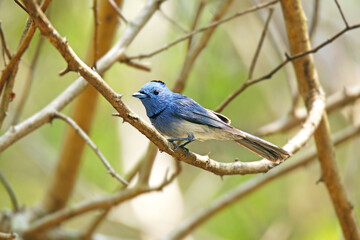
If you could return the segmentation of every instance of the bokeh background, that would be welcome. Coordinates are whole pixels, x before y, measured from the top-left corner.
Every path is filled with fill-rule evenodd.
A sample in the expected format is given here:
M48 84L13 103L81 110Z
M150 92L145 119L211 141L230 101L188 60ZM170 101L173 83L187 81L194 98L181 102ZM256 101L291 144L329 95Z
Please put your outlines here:
M265 186L217 214L193 232L187 239L342 239L341 230L324 185L315 183L321 176L318 163L314 162ZM197 211L209 205L215 199L255 176L226 176L222 179L216 175L182 163L183 170L175 182L160 192L147 194L114 208L100 228L99 232L123 239L159 239ZM220 26L194 65L183 93L210 109L215 109L224 99L244 82L263 27L267 9L238 18ZM0 169L11 184L22 206L28 208L41 202L60 151L66 124L59 120L55 120L22 139L0 154ZM222 112L232 120L232 125L254 134L258 128L287 114L292 104L288 81L296 82L290 64L287 70L282 69L271 78L247 89ZM135 165L146 149L149 141L134 128L111 115L116 110L101 96L95 120L90 136L117 171L123 175ZM187 45L183 42L149 59L141 60L151 64L151 72L145 72L117 63L104 76L111 87L123 95L123 100L138 114L148 121L145 111L139 100L131 97L132 93L139 90L143 84L154 79L162 80L171 88L179 74L185 57ZM319 51L314 56L320 80L327 95L360 84L360 29L351 31ZM57 74L66 67L66 63L52 45L45 41L35 71L30 93L21 119L25 119L43 108L78 77L74 72L61 77ZM92 1L86 0L53 0L49 9L50 19L61 35L66 37L70 45L80 57L84 58L93 28ZM78 181L70 204L115 192L119 186L118 182L109 176L100 161L90 149L86 147ZM185 34L158 12L143 29L127 52L129 56L152 51ZM270 26L274 40L267 36L253 77L260 76L272 70L282 59L288 48L280 6L276 5ZM359 138L354 138L337 149L336 153L340 170L359 219L360 193ZM10 50L15 51L27 17L26 13L12 1L0 0L0 21ZM191 151L201 154L209 154L214 159L224 162L230 162L237 158L243 161L256 161L257 156L229 142L209 141L192 143L189 147ZM311 42L316 46L343 29L344 25L334 1L320 1L319 20ZM161 7L163 11L185 29L189 29L198 1L168 0ZM331 132L336 132L348 125L358 123L358 105L354 104L330 115ZM18 95L22 93L36 43L41 35L37 32L29 49L22 59L14 91ZM150 183L155 184L161 181L168 168L173 169L173 161L166 153L158 153ZM360 2L356 0L339 1L350 25L360 23ZM123 13L130 20L134 18L146 2L143 0L124 0ZM85 229L95 212L75 219L68 223L68 228ZM211 18L219 1L209 0L199 25L205 25ZM295 134L295 130L265 138L281 146ZM4 187L0 185L0 207L2 211L12 207ZM253 1L235 1L228 15L252 6ZM8 128L18 101L17 96L10 105L9 114L0 133ZM314 1L302 1L310 24L313 11ZM116 39L122 34L125 28L123 23L118 30ZM301 151L288 161L295 161L302 155ZM71 104L62 111L69 114ZM1 69L5 65L1 57ZM312 146L311 141L305 148Z

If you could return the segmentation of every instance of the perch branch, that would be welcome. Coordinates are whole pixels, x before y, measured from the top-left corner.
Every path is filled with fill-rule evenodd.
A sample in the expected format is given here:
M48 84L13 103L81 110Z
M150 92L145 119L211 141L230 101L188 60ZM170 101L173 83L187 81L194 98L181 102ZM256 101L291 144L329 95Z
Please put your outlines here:
M210 205L202 209L194 214L189 218L181 223L167 235L164 239L169 240L175 240L183 238L195 229L225 208L234 203L237 202L250 194L274 180L279 178L312 162L317 159L317 154L316 149L312 148L303 153L300 159L284 166L273 170L265 175L257 176L251 179L213 201ZM334 145L337 146L351 139L360 134L360 127L355 127L351 126L336 134L333 138Z
M158 146L160 150L169 154L177 159L212 172L219 175L238 174L249 174L253 173L266 172L273 167L279 164L265 159L254 162L242 162L238 161L234 163L223 163L210 159L209 156L202 156L188 152L182 149L174 151L168 147L167 140L155 130L151 125L140 118L121 100L121 95L118 94L105 83L98 73L94 71L80 60L68 44L63 42L61 37L42 13L35 3L29 0L23 0L28 10L41 31L58 50L69 64L73 68L100 92L118 112L122 118L136 128L149 139ZM318 121L323 113L325 104L323 98L314 92L313 99L309 116L303 129L284 147L292 153L304 145L318 125Z

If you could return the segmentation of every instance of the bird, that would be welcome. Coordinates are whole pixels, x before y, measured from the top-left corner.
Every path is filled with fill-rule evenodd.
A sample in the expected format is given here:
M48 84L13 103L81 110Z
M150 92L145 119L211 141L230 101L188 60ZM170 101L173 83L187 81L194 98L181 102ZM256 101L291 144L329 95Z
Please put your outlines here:
M154 80L145 84L139 91L132 94L133 97L140 99L145 108L146 113L152 124L174 147L175 152L179 147L187 149L184 147L195 140L201 141L208 140L232 140L263 158L276 162L286 160L290 155L287 151L267 141L238 129L230 125L230 119L223 115L211 110L205 108L190 97L177 93L172 92L163 81L158 80ZM180 146L174 141L185 141Z

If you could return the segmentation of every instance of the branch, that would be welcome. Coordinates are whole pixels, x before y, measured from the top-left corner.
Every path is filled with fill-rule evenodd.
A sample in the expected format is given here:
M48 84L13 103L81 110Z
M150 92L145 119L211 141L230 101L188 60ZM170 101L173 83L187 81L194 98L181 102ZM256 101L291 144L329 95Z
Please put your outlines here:
M287 131L297 126L304 121L307 115L305 107L295 111L295 114L287 115L281 118L258 129L257 135L261 136ZM342 90L335 93L328 97L326 101L326 110L328 114L332 113L332 112L353 102L360 98L360 85L355 86L346 87Z
M173 92L180 92L184 89L185 83L191 71L196 60L204 48L205 48L218 25L215 26L205 31L195 46L194 42L190 48L189 48L182 68L173 88ZM232 0L227 0L225 1L221 1L218 7L216 12L212 18L210 22L212 23L216 22L223 17L232 3Z
M243 183L236 188L231 190L212 202L209 206L203 208L181 223L176 226L164 239L171 240L181 239L190 233L195 229L225 208L235 203L269 183L293 171L305 166L317 159L316 149L312 148L306 151L299 160L295 161L280 168L275 169L265 175L257 176ZM351 139L360 134L360 127L355 127L351 126L336 134L333 138L334 145L337 146Z
M240 174L249 174L253 173L266 172L278 164L265 159L254 162L242 162L238 161L233 163L221 163L211 159L207 156L202 156L188 152L182 149L175 151L169 148L167 140L154 129L151 125L140 118L128 108L128 107L121 99L121 95L118 94L106 84L98 74L80 60L68 44L63 42L61 37L51 24L41 12L39 8L29 0L23 0L27 8L40 30L59 51L62 55L74 69L99 91L118 112L122 118L136 128L154 143L158 146L160 150L169 154L177 159L219 175ZM320 117L324 110L324 99L320 96L314 95L312 105L307 123L301 131L285 147L290 152L294 152L304 145L318 125ZM117 59L113 57L112 59Z
M13 233L4 233L0 232L0 240L11 240L17 238L17 234Z
M345 239L360 239L360 229L351 203L338 169L335 157L334 147L331 141L329 125L326 112L324 112L319 125L314 134L320 164L322 172L322 179L326 186L339 220ZM306 20L300 0L289 1L281 0L281 4L286 26L291 52L292 56L293 55L311 50L311 45L309 39ZM309 109L315 93L323 96L323 91L318 79L312 56L308 55L293 61L293 65L297 78L300 93L304 100L306 107Z
M11 186L5 177L0 170L0 181L4 186L10 198L13 208L14 211L17 212L20 210L20 209L17 198L15 193L11 187Z
M125 201L132 199L141 194L162 190L166 186L171 183L180 172L181 170L179 163L177 163L177 167L175 172L168 179L166 175L164 181L159 185L152 188L145 186L140 182L134 187L125 189L119 193L108 196L103 197L99 199L95 199L84 201L68 208L60 210L54 213L50 214L32 222L28 229L23 232L23 236L28 236L51 229L52 228L67 220L90 211L102 209L108 209Z
M60 111L78 95L87 85L85 78L80 77L71 85L49 104L40 111L22 122L6 131L0 138L0 153L15 142L38 128L44 124L50 122L53 112ZM114 46L114 47L107 52L97 63L97 70L101 75L114 64L122 55L141 29L157 9L159 1L153 0L155 1L150 0L144 8L129 26L126 28L124 33Z
M56 118L58 118L64 121L70 125L83 139L95 153L100 159L108 171L109 174L120 182L124 185L126 186L128 185L127 181L122 178L111 166L104 156L98 148L84 131L77 125L75 121L61 113L55 111L54 116Z
M252 61L250 65L249 74L248 72L248 77L247 81L250 81L253 77L253 75L257 60L259 56L266 34L271 18L273 14L274 10L273 8L269 8L269 14L265 22L265 24L258 44L254 55Z
M4 51L6 55L9 60L12 58L11 54L7 46L4 34L2 30L2 29L1 25L2 23L0 20L0 40L2 45L3 51ZM4 55L3 59L4 57L4 63L6 67L6 60Z
M258 10L264 8L268 7L277 3L279 1L277 0L273 0L253 7L243 11L240 11L231 16L218 21L216 21L203 27L196 30L192 31L176 40L154 51L147 54L142 54L135 56L131 56L127 58L131 59L139 59L148 58L168 49L173 46L189 38L191 38L196 34L207 30L210 29L227 22L233 19Z
M268 73L256 79L249 81L245 81L243 85L233 93L226 98L214 111L218 112L222 112L229 103L241 93L248 88L248 87L261 81L269 79L283 67L288 63L293 61L297 59L316 52L322 48L329 44L347 32L355 29L360 28L360 24L356 24L348 27L339 32L332 37L325 41L321 44L314 48L297 54L293 54L292 57L285 53L286 59Z
M111 5L118 15L125 23L126 24L128 24L128 21L124 16L121 11L121 10L114 1L115 0L108 0Z

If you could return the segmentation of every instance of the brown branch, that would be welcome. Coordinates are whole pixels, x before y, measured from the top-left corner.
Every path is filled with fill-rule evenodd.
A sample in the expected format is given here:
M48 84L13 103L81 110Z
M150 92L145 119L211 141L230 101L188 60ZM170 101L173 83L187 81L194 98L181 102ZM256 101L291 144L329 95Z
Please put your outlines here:
M215 27L210 28L204 32L201 38L197 44L193 44L188 51L182 68L173 88L173 92L180 92L184 89L185 83L191 71L196 60L204 48L205 48L218 25L213 26ZM216 12L212 18L209 25L212 23L217 22L223 17L231 5L233 0L227 0L225 1L221 1L218 7Z
M35 25L30 22L30 27L26 27L28 26L28 23L24 30L22 40L21 40L16 53L15 53L5 69L4 69L0 78L0 89L3 89L2 88L11 75L13 70L18 68L17 67L16 65L18 65L21 58L21 57L28 47L31 41L36 29ZM46 10L51 1L52 0L45 0L42 5L41 7L42 11Z
M254 55L250 65L247 82L248 81L250 81L253 77L253 75L257 60L259 56L266 34L271 18L273 14L274 10L273 8L269 8L269 14L265 22L265 24L258 44Z
M207 30L210 29L234 19L235 18L239 17L244 15L258 10L264 8L268 7L277 3L280 0L273 0L253 7L243 11L240 11L231 16L218 21L216 21L212 23L193 31L192 31L176 40L172 41L174 42L169 43L162 47L152 52L146 54L142 54L135 56L130 56L127 58L132 59L139 59L148 58L153 56L164 51L177 44L187 39L192 37L196 34Z
M203 12L205 6L207 2L206 0L201 0L198 6L193 20L191 26L191 31L194 31L197 26L198 23ZM189 50L192 44L192 42L193 36L190 36L188 42L188 50Z
M72 127L83 139L99 158L103 164L106 168L109 174L120 182L124 185L126 186L128 185L127 181L122 178L111 166L104 156L98 148L84 131L77 125L75 121L63 114L59 112L55 112L54 115L55 118L58 118L64 121Z
M184 29L186 28L182 26L175 20L174 20L170 17L169 17L160 7L158 12L162 15L162 17L165 19L179 30L184 33L188 32L188 30Z
M93 51L94 56L93 57L93 64L92 64L95 68L96 70L96 61L97 61L99 57L98 46L99 39L98 38L99 20L98 19L98 5L97 0L93 0L93 5L92 10L93 8L94 22L94 29L93 40L93 44L94 48Z
M14 211L17 212L20 210L19 204L15 193L12 188L10 184L0 170L0 181L3 185L7 192L10 198L13 208Z
M349 27L348 21L347 21L345 16L339 3L338 4L338 0L335 0L335 2L339 11L340 14L344 23L346 28L350 28Z
M44 39L45 38L41 37L40 38L37 44L33 58L29 67L29 71L25 80L24 86L23 89L23 93L19 96L20 98L18 102L18 104L15 110L14 111L14 116L12 120L12 124L10 125L14 125L17 124L21 115L29 94L32 83L34 72L40 53L41 49L43 45Z
M36 233L45 231L54 227L63 222L72 218L90 211L102 209L108 209L125 201L132 199L141 194L155 191L159 191L172 182L181 171L180 163L177 161L176 170L169 178L165 175L164 181L160 184L152 188L145 186L140 182L134 187L125 189L119 193L108 196L98 199L87 200L65 209L60 210L56 212L43 217L31 223L30 227L23 232L23 236L28 236L36 234Z
M296 110L294 115L287 115L281 118L258 129L256 133L257 135L261 136L287 131L297 126L304 121L307 115L306 109L302 108ZM357 86L346 87L342 90L335 93L328 97L326 101L326 110L328 114L332 113L332 112L353 102L360 98L360 85L355 85Z
M2 30L2 26L1 28L2 23L0 20L0 38L3 50L4 51L6 55L9 60L12 58L11 54L7 46L4 34ZM6 67L6 60L4 55L4 63Z
M256 79L249 81L245 81L243 85L233 93L226 98L214 111L218 112L222 112L234 98L235 98L241 93L249 87L261 81L269 79L283 67L288 63L305 56L311 54L315 53L341 36L348 31L360 28L360 24L356 24L348 27L339 32L332 37L325 41L323 43L312 49L290 56L286 54L285 53L286 59L268 73Z
M277 179L302 167L306 166L317 158L317 154L316 149L312 148L305 151L298 160L273 170L265 175L257 176L249 180L219 197L206 207L205 207L198 211L189 218L179 224L167 235L162 239L171 240L181 239L183 238L195 229L225 208L239 201L260 188ZM337 133L333 138L334 145L337 146L351 139L360 134L360 127L353 127L351 126Z
M318 22L320 14L319 12L320 6L320 0L315 0L314 3L314 8L313 13L311 19L309 34L310 38L312 38L315 32L318 25Z
M67 128L65 134L55 170L43 201L43 207L46 212L51 212L64 207L71 195L77 179L77 174L85 146L83 139L71 128ZM96 63L97 71L101 75L105 72L104 68L105 64L114 64L119 54L127 48L139 31L144 25L148 19L148 15L142 12L149 13L147 5L134 20L137 24L131 24L126 27L125 31L111 50L109 50L113 43L113 39L119 22L116 16L116 12L107 0L102 0L99 3L99 14L98 19L100 23L98 31L99 44L98 49L99 53L99 57L105 55L107 51L112 53L104 57ZM76 100L70 116L88 134L91 128L96 111L97 100L99 95L97 91L91 86L87 86L83 92ZM94 61L93 57L94 43L89 43L88 52L86 59L86 63L91 66ZM117 6L122 6L123 0L116 0ZM57 189L63 189L59 192Z
M15 233L4 233L0 232L0 240L10 240L15 239L17 238L17 234Z
M126 19L122 13L120 8L119 7L114 1L115 0L108 0L111 5L118 15L125 23L126 24L128 24L128 20Z
M160 150L169 154L177 159L219 175L240 174L249 174L253 173L266 172L273 167L279 164L265 159L254 162L242 162L238 161L233 163L221 163L213 160L206 156L202 156L188 152L182 149L175 151L169 148L167 140L162 136L148 123L144 121L131 111L125 103L121 99L121 95L118 94L106 84L98 74L80 60L68 44L64 45L61 37L42 13L40 9L29 0L23 0L26 6L37 25L41 31L58 50L73 68L100 92L107 100L119 113L122 118L136 128L149 139L158 146ZM294 152L304 145L318 125L319 121L324 110L325 105L321 96L314 95L309 116L304 127L285 147L290 152Z
M360 239L360 231L356 217L344 184L339 173L335 158L334 147L331 141L330 135L330 131L326 112L324 112L320 123L314 134L320 164L322 172L322 177L331 199L341 226L345 239ZM291 54L294 55L311 50L311 45L309 39L306 21L306 18L303 12L300 0L289 1L281 0L281 4L286 26L290 46ZM316 71L311 54L293 61L293 65L297 78L300 93L304 100L306 107L309 109L312 102L314 93L316 94L323 95L323 91L318 79Z

